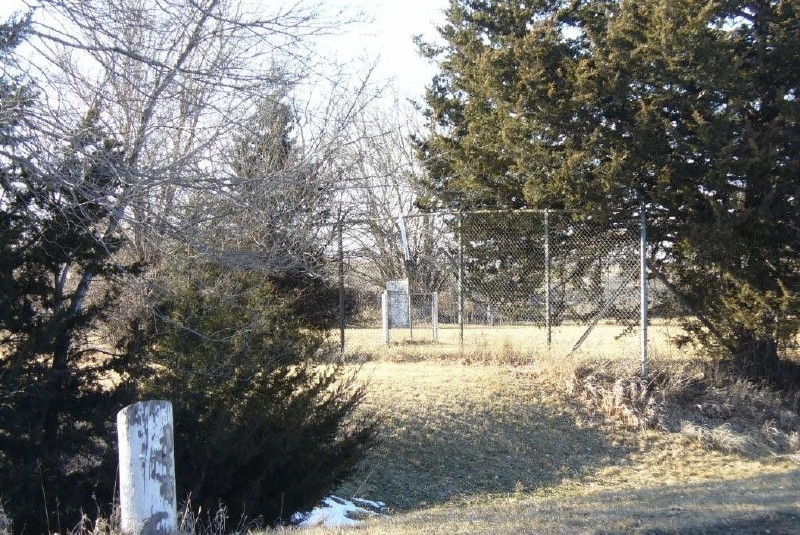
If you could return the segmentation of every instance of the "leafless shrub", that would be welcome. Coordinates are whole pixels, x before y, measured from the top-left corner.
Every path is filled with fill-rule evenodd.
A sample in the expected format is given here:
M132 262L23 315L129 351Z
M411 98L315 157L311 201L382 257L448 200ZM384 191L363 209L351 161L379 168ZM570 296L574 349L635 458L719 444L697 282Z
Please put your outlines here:
M614 371L610 365L586 364L578 367L568 382L568 389L608 419L629 427L642 429L655 428L679 432L684 435L699 440L705 447L725 452L752 455L796 453L800 451L800 422L793 397L765 386L740 379L727 378L716 374L712 377L702 371L702 367L683 364L678 367L657 370L647 379Z
M642 429L658 427L662 419L663 395L656 390L652 381L636 377L617 377L612 373L603 369L598 370L590 365L581 365L576 370L573 378L568 381L567 385L570 392L577 395L604 415L627 426Z
M681 426L681 435L696 439L706 448L729 453L736 453L753 456L767 452L765 446L753 437L744 433L738 432L728 423L710 427L694 424L687 421Z
M770 448L773 452L787 452L792 453L797 450L792 448L792 435L797 436L797 431L785 430L779 423L772 420L767 420L762 426L760 432L760 437Z
M735 416L752 418L763 422L769 420L783 420L788 422L792 420L792 412L784 410L784 403L780 393L765 386L755 384L739 378L731 382L710 386L704 394L704 398L698 407L701 412L711 417L724 419ZM781 417L782 412L786 413Z

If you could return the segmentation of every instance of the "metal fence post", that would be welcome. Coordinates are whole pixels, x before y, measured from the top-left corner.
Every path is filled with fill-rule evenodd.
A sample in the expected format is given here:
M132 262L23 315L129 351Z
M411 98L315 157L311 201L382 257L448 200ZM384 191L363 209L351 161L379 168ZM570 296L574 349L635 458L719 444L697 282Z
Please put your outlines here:
M413 341L413 306L411 288L411 282L409 278L407 298L408 305L407 312L408 320L409 338Z
M389 311L389 294L388 290L384 290L381 296L381 308L382 328L383 340L386 345L389 345L390 341L390 334Z
M340 342L340 352L343 356L345 349L345 330L346 326L345 315L345 300L344 269L343 234L343 221L340 216L338 226L338 275L339 297L339 308L338 312L339 318Z
M464 338L464 324L465 320L464 315L464 309L463 274L464 270L463 263L463 236L462 223L463 215L459 210L457 226L458 230L458 278L457 282L458 290L458 312L459 334L459 344L461 349L463 350Z
M550 249L549 226L549 210L545 209L544 212L544 253L545 257L544 262L545 296L545 318L547 345L548 352L551 348L552 341L551 308L551 270Z
M647 263L646 259L647 253L647 232L646 209L643 199L640 205L640 311L641 355L641 375L646 378L649 374L648 347L647 333L648 321L648 296Z
M431 298L431 310L432 332L432 338L434 342L438 342L439 338L438 319L438 292L433 292Z

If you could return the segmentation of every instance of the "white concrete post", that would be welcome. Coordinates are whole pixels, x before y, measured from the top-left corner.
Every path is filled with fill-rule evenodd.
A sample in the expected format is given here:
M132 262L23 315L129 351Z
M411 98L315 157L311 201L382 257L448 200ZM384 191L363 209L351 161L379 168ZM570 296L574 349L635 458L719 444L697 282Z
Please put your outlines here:
M172 404L168 401L145 401L128 406L118 412L117 419L120 477L121 530L124 534L138 535L172 535L177 533L177 516L175 478Z

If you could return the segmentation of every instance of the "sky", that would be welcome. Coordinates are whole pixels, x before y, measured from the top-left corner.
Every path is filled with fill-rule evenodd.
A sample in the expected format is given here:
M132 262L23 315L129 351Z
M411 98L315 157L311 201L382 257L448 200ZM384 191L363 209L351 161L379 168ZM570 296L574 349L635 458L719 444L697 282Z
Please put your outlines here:
M374 78L379 82L385 79L400 98L420 99L425 87L435 73L435 68L418 55L412 40L414 35L421 35L430 40L436 37L436 26L444 23L444 10L447 6L448 0L319 0L324 9L333 12L340 10L352 15L360 13L366 22L348 25L344 33L325 42L327 56L335 57L340 61L359 60L370 64L377 59ZM14 10L25 7L21 0L0 0L0 17L5 17ZM274 4L282 0L256 0Z
M343 57L348 55L379 59L375 74L379 78L392 80L392 85L399 96L411 98L422 96L425 86L435 74L435 69L427 60L420 58L413 42L413 36L420 35L429 40L437 38L436 27L444 23L444 11L448 3L447 0L323 0L325 4L333 6L340 5L363 11L365 17L369 22L355 25L341 38L339 46Z

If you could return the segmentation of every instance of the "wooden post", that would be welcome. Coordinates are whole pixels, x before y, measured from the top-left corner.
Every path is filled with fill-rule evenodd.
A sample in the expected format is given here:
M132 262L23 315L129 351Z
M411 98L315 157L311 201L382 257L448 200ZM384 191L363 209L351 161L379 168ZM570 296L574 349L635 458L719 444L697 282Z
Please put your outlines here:
M117 415L120 480L121 531L126 534L139 535L172 535L177 533L177 517L174 460L173 426L172 407L170 401L145 401L124 407Z

